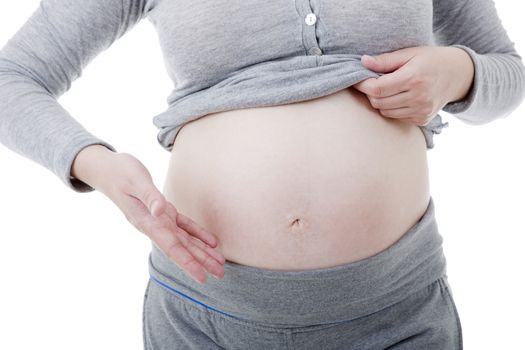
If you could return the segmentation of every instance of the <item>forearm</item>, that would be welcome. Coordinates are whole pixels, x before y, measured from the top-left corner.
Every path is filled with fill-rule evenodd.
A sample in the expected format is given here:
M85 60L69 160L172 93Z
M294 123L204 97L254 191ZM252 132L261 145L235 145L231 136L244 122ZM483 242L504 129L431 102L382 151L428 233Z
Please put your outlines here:
M459 101L467 97L473 86L475 70L474 63L468 54L462 49L455 47L447 47L450 53L448 63L451 70L452 82L451 80L450 96L447 102L454 102Z

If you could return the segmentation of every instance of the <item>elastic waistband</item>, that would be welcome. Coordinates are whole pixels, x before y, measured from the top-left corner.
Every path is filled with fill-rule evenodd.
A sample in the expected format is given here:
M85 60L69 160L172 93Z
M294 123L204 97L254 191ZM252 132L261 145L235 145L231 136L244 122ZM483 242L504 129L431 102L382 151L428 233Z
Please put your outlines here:
M442 248L443 239L439 232L435 216L434 202L431 196L425 214L395 243L377 254L358 261L333 267L298 271L279 271L238 264L227 260L224 266L225 274L222 281L209 276L206 283L202 285L196 282L173 262L152 243L152 250L149 256L149 274L155 281L191 302L197 302L216 312L248 321L282 327L291 327L342 322L370 314L404 299L410 294L428 285L446 274L446 260Z

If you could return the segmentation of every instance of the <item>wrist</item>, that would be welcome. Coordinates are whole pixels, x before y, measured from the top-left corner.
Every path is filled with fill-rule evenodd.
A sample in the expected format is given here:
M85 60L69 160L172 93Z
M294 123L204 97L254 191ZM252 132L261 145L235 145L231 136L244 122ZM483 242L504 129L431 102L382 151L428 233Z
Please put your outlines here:
M105 146L100 144L93 144L85 147L80 150L75 157L75 158L71 167L71 176L72 176L97 189L96 182L97 177L100 177L100 172L103 168L101 165L117 153L114 152Z
M452 51L451 58L452 75L453 83L453 88L450 90L452 94L448 102L454 102L462 100L467 97L473 87L475 70L475 66L469 54L463 49L456 47L447 47Z

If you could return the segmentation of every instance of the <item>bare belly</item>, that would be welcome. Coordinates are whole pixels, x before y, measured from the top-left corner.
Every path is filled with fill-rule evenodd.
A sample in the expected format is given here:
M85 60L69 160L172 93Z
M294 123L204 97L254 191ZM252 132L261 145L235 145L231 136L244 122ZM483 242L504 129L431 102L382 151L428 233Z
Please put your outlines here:
M209 114L184 125L178 134L172 151L163 193L176 209L219 237L219 250L227 260L246 265L275 270L303 270L335 266L369 257L383 250L395 242L423 215L430 198L425 138L418 126L383 116L370 105L366 96L352 87L318 99L283 105L235 110Z

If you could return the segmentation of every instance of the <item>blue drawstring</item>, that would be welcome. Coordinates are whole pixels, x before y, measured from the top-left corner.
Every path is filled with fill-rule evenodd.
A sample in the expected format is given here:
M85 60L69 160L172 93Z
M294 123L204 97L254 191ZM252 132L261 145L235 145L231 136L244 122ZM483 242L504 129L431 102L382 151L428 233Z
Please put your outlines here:
M151 280L152 279L160 285L174 292L178 293L178 294L191 300L194 302L199 304L209 309L231 317L237 318L237 317L214 308L199 301L185 294L166 284L154 277L154 276L150 275Z

